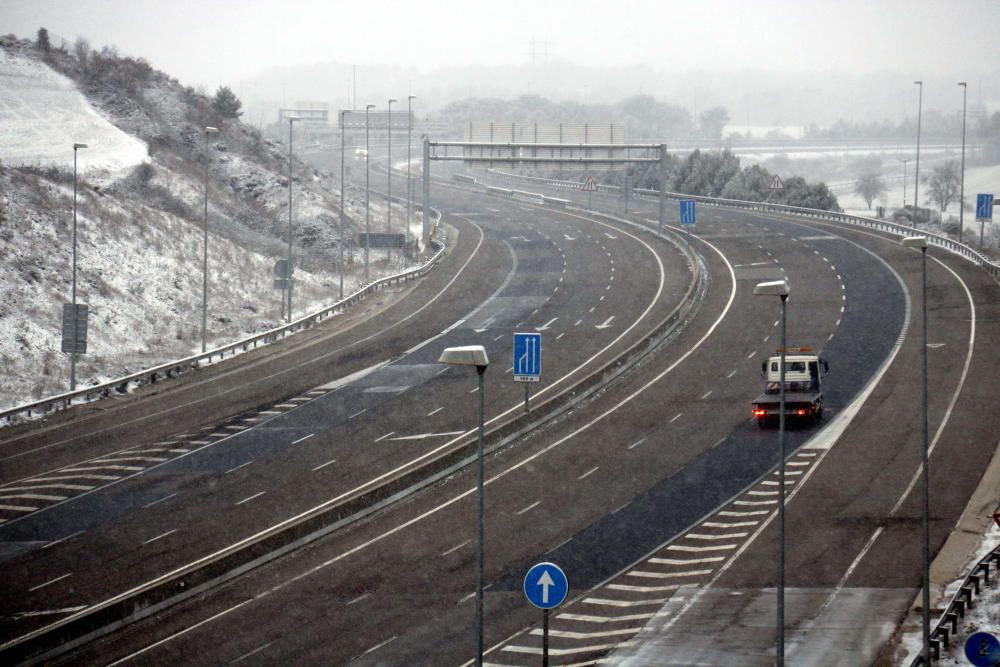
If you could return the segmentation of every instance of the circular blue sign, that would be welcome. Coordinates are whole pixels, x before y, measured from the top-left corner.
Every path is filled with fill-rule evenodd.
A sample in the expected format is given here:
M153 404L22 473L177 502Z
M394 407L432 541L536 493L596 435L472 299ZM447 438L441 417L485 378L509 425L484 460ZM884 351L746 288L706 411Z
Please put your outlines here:
M531 567L525 576L523 586L525 595L531 604L541 609L549 609L557 607L564 601L568 593L568 579L560 567L550 562L542 562Z
M978 667L994 667L1000 664L1000 642L997 638L990 634L985 632L977 632L969 637L965 645L965 655L972 664Z

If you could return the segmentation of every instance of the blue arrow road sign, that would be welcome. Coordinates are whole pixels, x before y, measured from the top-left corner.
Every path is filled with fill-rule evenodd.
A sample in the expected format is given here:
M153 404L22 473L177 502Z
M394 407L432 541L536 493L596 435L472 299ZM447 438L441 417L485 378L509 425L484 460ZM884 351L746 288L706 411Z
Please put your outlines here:
M695 200L679 200L680 224L684 226L694 226L696 223L696 217Z
M541 370L541 333L514 333L513 356L513 378L515 382L539 382Z
M992 222L993 208L993 204L994 198L993 194L977 194L976 213L976 221Z
M568 593L568 579L560 567L550 562L541 562L530 568L525 577L523 586L526 597L531 604L541 609L551 609L560 605L565 599Z
M966 656L970 662L978 667L991 667L1000 663L1000 641L994 636L985 632L977 632L968 638L964 647Z

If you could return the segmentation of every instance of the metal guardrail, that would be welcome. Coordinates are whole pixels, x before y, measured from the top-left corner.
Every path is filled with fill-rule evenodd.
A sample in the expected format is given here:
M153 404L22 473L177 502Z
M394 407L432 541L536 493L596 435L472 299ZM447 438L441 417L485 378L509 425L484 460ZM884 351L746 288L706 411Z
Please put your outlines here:
M770 203L708 197L670 192L665 195L671 199L690 199L706 205L810 217L864 227L902 236L910 236L918 233L927 237L929 245L940 247L963 257L976 264L994 276L1000 277L1000 264L992 262L989 258L966 245L957 242L947 237L891 222L836 212ZM518 175L489 168L486 172L502 181L535 183L552 187L579 190L581 184L577 182ZM659 196L658 190L633 188L631 192L636 195L645 196ZM597 185L598 191L605 192L620 192L621 186Z
M99 384L35 401L18 405L0 412L0 427L42 416L61 409L67 409L76 403L81 403L125 393L137 387L157 382L256 348L277 341L294 332L311 328L331 316L340 313L384 287L424 276L439 262L446 248L445 244L433 238L442 214L432 207L435 228L431 235L433 245L437 246L436 251L423 265L373 281L333 304L289 323L208 351L146 369Z
M949 639L958 635L958 618L964 618L966 611L974 606L976 597L981 594L983 586L995 586L1000 575L1000 546L997 546L979 561L969 572L930 634L931 661L940 660L942 643L945 647L949 647ZM911 667L924 666L923 655L918 655L911 663ZM991 563L994 580L991 585Z

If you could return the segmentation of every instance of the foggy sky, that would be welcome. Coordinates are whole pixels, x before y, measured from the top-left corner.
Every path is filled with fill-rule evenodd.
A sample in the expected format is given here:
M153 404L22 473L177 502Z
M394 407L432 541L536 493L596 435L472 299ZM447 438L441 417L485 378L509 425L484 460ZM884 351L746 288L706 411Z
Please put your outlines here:
M331 61L364 64L388 63L423 70L456 65L524 65L550 58L600 67L641 64L663 71L735 72L747 68L767 70L867 72L892 69L908 76L956 75L971 81L1000 67L1000 2L993 0L699 0L660 2L569 0L481 2L466 0L391 2L384 0L323 1L309 0L0 0L0 32L32 37L40 26L69 41L83 35L96 47L113 43L126 55L141 57L188 85L213 87L253 77L272 68Z

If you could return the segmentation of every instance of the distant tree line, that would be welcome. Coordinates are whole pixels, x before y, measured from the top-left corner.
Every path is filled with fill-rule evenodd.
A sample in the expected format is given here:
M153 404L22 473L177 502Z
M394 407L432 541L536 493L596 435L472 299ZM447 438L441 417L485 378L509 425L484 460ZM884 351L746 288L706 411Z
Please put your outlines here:
M666 191L693 195L772 203L826 210L840 210L836 197L823 182L810 184L800 177L785 178L782 190L769 189L775 175L765 168L756 164L741 168L740 159L728 150L706 151L696 150L681 158L668 153ZM612 185L622 185L626 176L633 188L660 189L660 168L658 164L644 163L627 167L624 171L611 171L600 174L600 182Z

